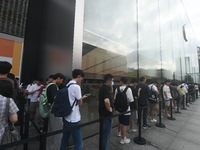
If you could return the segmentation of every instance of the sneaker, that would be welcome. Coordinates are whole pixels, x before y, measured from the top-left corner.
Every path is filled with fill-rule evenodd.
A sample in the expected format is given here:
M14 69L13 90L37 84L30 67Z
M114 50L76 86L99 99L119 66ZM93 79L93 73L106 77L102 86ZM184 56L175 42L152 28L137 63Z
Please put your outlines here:
M158 121L156 119L152 119L154 120L152 121L156 123Z
M124 138L126 139L121 139L120 142L120 144L126 144L130 143L130 139Z
M150 122L153 123L154 121L155 120L151 119Z
M121 137L121 132L118 132L117 130L117 136L120 137Z
M147 129L151 127L150 125L146 124L147 125L143 125L143 129Z
M130 129L129 128L128 133L132 133L137 132L137 129Z
M171 115L169 114L167 114L167 117L171 117Z

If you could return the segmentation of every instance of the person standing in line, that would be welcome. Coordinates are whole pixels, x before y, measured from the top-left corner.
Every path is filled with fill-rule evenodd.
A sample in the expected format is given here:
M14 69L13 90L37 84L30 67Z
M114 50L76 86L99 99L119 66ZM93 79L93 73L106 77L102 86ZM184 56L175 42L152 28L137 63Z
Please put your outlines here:
M122 144L126 144L130 143L130 138L129 140L126 136L126 131L128 124L129 126L130 117L131 113L127 113L123 115L121 115L118 117L119 123L118 128L118 132L121 137L120 143ZM118 90L118 87L115 91L114 100L116 97L119 89L122 93L127 87L126 95L127 99L126 98L128 105L129 103L134 101L131 89L126 85L127 83L127 78L125 77L121 77L120 80L120 86ZM130 105L129 105L127 111L130 111Z
M150 120L153 124L153 122L157 122L156 116L157 118L159 108L158 107L158 102L154 102L156 103L149 101L150 115ZM157 98L158 98L159 92L157 87L158 83L157 81L153 81L152 84L151 84L148 86L151 93L152 91L156 97Z
M5 131L5 128L8 123L7 121L6 114L7 113L9 114L9 121L13 122L14 123L18 121L18 117L17 113L19 110L17 106L11 97L13 96L13 87L12 83L6 80L0 80L0 144L1 146L2 137ZM8 99L9 101L8 107L9 112L6 112L7 110L6 105L7 107Z
M136 132L137 132L137 129L133 127L137 125L136 124L138 117L137 111L138 107L138 97L136 88L137 84L137 80L131 80L130 84L129 85L129 86L131 89L134 100L134 106L133 104L134 109L133 107L134 110L132 110L130 118L130 129L128 131L129 133Z
M169 87L171 83L171 81L170 80L166 80L164 83L163 90L163 96L165 103L165 113L167 117L168 117L172 116L170 114L170 100L172 99L171 90L170 92L170 87Z
M146 79L145 77L141 77L140 79L140 83L137 86L138 102L138 106L140 110L142 108L141 112L142 111L143 113L143 129L147 129L151 127L151 126L147 124L147 120L148 106L148 102L149 88L147 84L146 86Z
M113 112L113 106L111 93L113 93L113 89L112 86L114 82L112 81L114 80L112 75L110 74L106 74L104 77L104 84L100 87L99 94L99 118L104 120L100 122L100 138L102 141L101 150L108 150L108 144L111 132L112 126L112 120L111 118L105 119L107 117L112 116Z
M40 88L41 88L42 84L41 85L42 79L36 79L36 84L32 85L30 88L28 92L29 95L31 95L29 110L30 112L30 120L31 118L34 122L35 120L36 126L38 122L37 123L38 115L36 113L37 109L39 106L38 96Z
M79 84L81 84L81 80L82 81L84 76L84 72L83 71L79 69L75 69L72 73L72 79L66 86L70 85L68 88L69 100L71 105L71 107L76 99L77 101L77 102L72 109L72 110L71 114L63 118L63 129L65 129L75 127L80 125L81 117L79 106L81 106L83 102L83 98L84 99L88 97L84 95L82 98L81 88ZM69 141L71 135L74 143L74 149L77 150L82 150L83 145L82 142L82 134L81 129L79 126L71 131L67 131L63 133L60 150L66 150L68 146L68 143Z
M56 94L59 89L58 87L63 83L64 75L60 73L56 73L53 77L53 80L50 84L46 90L47 94L48 104L49 102L52 106L53 105ZM53 113L50 113L48 118L45 118L44 121L44 129L42 130L46 131L51 132L55 131L60 130L62 129L63 125L62 117L55 117ZM61 134L58 134L47 138L47 150L58 150L60 147L62 136Z

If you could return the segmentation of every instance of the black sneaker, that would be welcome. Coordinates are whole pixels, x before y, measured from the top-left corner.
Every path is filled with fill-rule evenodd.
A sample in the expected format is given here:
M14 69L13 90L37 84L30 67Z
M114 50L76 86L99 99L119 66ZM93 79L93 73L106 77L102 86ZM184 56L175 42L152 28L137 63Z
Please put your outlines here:
M147 129L151 127L150 125L146 124L144 126L143 124L143 129Z

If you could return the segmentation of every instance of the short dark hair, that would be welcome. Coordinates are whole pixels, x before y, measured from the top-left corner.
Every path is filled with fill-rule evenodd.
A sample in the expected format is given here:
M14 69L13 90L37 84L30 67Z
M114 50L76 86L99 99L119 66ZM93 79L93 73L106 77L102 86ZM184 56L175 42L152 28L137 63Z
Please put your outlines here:
M13 94L13 86L11 82L7 80L0 80L0 94L5 97L12 98Z
M165 81L164 83L170 82L172 81L168 79L166 80Z
M158 81L154 81L156 80L152 81L152 85L154 83L158 84Z
M8 74L10 71L11 70L12 66L9 62L5 61L0 61L0 74Z
M74 69L72 72L72 78L76 78L80 75L82 77L84 77L84 72L80 69Z
M132 79L130 82L131 84L139 82L135 79Z
M121 77L120 80L122 83L127 84L127 80L129 80L125 77Z
M109 81L107 80L112 80L113 76L114 75L108 74L107 73L104 77L104 82Z
M140 80L139 78L140 82L144 82L146 78L144 77L140 77Z
M49 78L50 78L54 79L54 75L49 75L48 79Z
M56 73L53 78L55 81L57 78L64 79L64 75L61 73Z

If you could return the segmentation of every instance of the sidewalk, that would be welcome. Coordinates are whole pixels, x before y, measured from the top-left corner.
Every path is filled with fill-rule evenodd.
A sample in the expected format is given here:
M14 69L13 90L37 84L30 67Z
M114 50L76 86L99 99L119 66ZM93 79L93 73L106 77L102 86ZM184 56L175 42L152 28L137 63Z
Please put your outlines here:
M122 145L119 142L120 138L116 136L116 128L113 129L112 134L110 139L109 150L164 150L200 150L200 99L199 99L196 101L188 107L187 106L187 110L181 110L182 114L175 114L174 117L177 120L173 121L169 120L165 118L162 119L162 123L166 124L166 128L159 128L154 125L155 124L149 124L152 126L150 129L144 130L142 128L142 137L146 139L147 141L146 145L138 145L133 142L134 137L136 137L138 133L127 133L127 137L131 139L131 143ZM84 141L84 150L98 150L98 136L94 137Z

